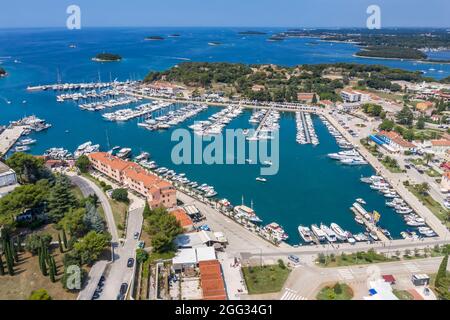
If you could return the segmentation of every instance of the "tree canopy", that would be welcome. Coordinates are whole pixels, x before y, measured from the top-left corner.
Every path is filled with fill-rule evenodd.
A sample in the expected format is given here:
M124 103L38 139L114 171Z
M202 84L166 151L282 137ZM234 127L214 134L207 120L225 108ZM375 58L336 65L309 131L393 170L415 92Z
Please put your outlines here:
M24 183L34 183L41 179L50 179L51 173L44 167L44 160L25 153L14 153L11 157L6 160L6 164L13 169L16 173L18 177L19 182Z

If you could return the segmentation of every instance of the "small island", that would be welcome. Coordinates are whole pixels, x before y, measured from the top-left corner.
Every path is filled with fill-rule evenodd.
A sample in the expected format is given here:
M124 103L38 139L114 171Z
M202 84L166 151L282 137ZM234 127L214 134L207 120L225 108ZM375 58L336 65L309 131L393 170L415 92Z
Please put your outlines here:
M208 42L208 45L213 46L219 46L223 44L221 42L213 41L212 42Z
M285 37L280 35L274 35L270 37L266 40L271 41L281 41L285 40Z
M244 31L237 33L240 35L264 35L268 34L266 32L256 31L248 30L250 31Z
M182 36L179 34L171 34L167 37L174 38Z
M98 62L112 62L121 61L122 59L122 57L120 55L108 53L99 53L101 54L97 54L92 60Z
M160 36L147 36L145 39L145 40L150 41L160 41L164 40L164 38Z
M7 75L7 74L6 70L0 67L0 79L2 77L6 77Z

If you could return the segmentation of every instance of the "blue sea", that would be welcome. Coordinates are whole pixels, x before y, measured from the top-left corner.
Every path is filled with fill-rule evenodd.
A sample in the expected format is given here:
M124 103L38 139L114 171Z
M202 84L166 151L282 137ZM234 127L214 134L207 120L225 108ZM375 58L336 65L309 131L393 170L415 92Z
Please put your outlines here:
M176 142L171 142L171 129L165 132L151 132L136 126L138 119L119 124L103 121L100 112L81 111L73 102L57 103L54 92L26 92L27 85L52 84L59 79L63 82L86 82L134 79L143 79L149 71L166 69L184 61L211 61L253 63L270 63L284 65L348 62L379 64L411 70L425 70L428 76L439 78L450 76L450 65L417 63L409 61L367 59L352 57L359 50L354 45L322 42L312 39L290 39L280 42L268 42L265 36L237 35L244 29L192 28L99 28L76 31L52 29L34 29L0 30L0 65L8 71L9 76L0 80L0 126L27 115L35 115L46 120L53 125L48 131L32 134L38 141L30 152L40 154L50 147L63 147L73 151L79 145L89 140L101 144L103 150L115 145L131 147L135 155L147 150L158 164L185 173L189 179L215 186L221 197L239 205L243 199L248 206L253 201L255 211L267 223L275 221L282 225L290 236L289 243L296 244L300 241L297 230L298 224L328 223L335 222L353 233L364 231L353 221L353 215L349 209L355 199L360 197L367 200L367 209L381 212L381 225L389 229L396 239L406 228L401 217L385 206L383 197L358 180L375 172L369 167L345 167L326 157L328 153L338 151L338 147L324 125L317 117L312 118L321 144L316 147L298 145L295 141L296 130L294 114L284 113L280 120L280 169L277 175L269 177L267 183L259 183L254 179L260 175L258 165L173 165L171 159L171 151ZM120 54L125 59L118 63L94 63L91 58L102 51ZM249 128L250 110L231 122L227 128ZM220 110L214 106L178 127L185 127ZM174 33L180 34L180 38L167 38L163 41L144 41L144 37L151 35L167 36ZM450 53L440 52L435 57L450 58ZM208 46L211 41L222 42L221 46ZM263 29L268 32L278 32L282 29ZM75 44L77 48L69 48L69 44Z

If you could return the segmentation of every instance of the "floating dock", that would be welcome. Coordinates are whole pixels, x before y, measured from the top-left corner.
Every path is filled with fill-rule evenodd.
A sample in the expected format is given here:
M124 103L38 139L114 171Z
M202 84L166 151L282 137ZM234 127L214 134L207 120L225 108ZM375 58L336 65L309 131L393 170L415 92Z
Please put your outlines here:
M380 241L384 242L388 242L389 240L380 230L377 226L372 223L367 219L366 220L366 215L369 214L363 207L356 203L349 209L355 214L355 215L360 217L364 223L364 225L371 231L369 232L374 232L378 237Z

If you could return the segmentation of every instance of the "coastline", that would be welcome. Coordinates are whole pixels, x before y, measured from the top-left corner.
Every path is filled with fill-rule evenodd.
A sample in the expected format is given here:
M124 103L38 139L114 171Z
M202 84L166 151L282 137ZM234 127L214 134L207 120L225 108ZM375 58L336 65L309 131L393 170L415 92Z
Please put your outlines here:
M442 61L424 60L411 59L403 58L394 58L382 57L362 56L355 54L351 55L356 58L372 59L383 60L405 61L411 61L419 63L428 64L450 64L450 60L446 61Z
M123 60L121 59L111 60L107 60L95 58L90 59L95 62L119 62Z

